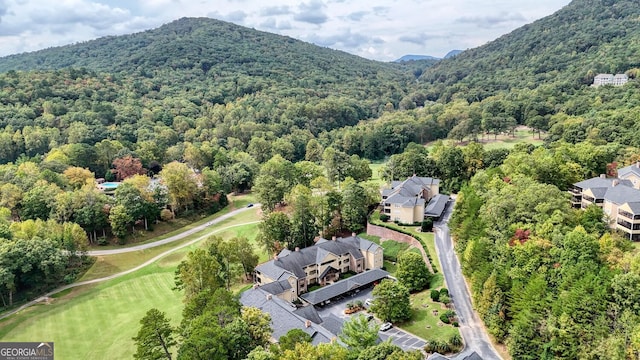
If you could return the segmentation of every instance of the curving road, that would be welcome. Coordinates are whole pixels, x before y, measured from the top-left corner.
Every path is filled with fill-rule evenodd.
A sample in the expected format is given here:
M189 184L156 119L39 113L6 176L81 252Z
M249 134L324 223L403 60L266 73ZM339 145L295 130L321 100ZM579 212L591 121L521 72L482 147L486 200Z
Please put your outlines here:
M120 254L147 249L159 246L180 240L188 236L203 230L212 225L214 225L226 220L242 212L256 209L262 205L256 203L254 207L248 207L237 209L201 225L196 226L191 229L167 238L153 242L145 244L128 247L109 250L100 250L88 251L86 255L93 256L99 256Z
M480 355L484 360L494 360L502 358L493 346L485 329L482 321L474 310L472 305L470 292L464 279L459 261L453 248L453 244L448 227L448 222L452 212L453 203L447 209L442 221L435 223L435 239L437 254L441 264L445 280L458 317L460 325L460 331L465 343L465 348L462 352L451 359L463 359L474 351Z
M105 277L96 279L78 282L58 288L50 292L11 311L0 314L0 320L15 314L29 307L45 301L48 297L69 289L77 287L111 280L132 273L145 267L155 262L165 256L175 251L191 245L207 238L213 234L225 231L231 228L257 223L261 221L253 221L244 223L228 226L206 233L201 236L164 252L141 264L131 269ZM106 250L89 252L89 255L98 256L94 253L100 253L97 255L110 255L146 249L158 246L175 241L179 240L196 232L203 230L209 226L213 225L230 218L239 213L248 209L246 208L233 211L218 218L166 239L151 243L122 249Z

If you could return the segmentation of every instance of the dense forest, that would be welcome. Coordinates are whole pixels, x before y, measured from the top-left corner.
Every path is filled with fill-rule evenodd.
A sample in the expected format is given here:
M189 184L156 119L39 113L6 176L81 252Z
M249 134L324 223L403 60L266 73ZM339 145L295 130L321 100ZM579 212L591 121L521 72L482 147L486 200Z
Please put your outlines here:
M464 270L470 281L476 307L496 339L506 343L514 358L625 358L638 356L639 276L635 247L607 230L598 209L572 211L563 193L571 184L636 160L640 151L640 84L636 79L639 67L640 8L631 0L575 0L559 11L480 47L437 62L380 63L298 41L210 19L181 19L154 30L0 58L0 283L0 293L4 305L57 283L71 281L85 260L75 254L89 244L102 243L110 234L124 242L133 228L197 211L212 212L225 205L225 194L253 189L267 212L286 202L293 206L290 216L273 211L265 219L260 240L265 247L306 245L316 234L361 229L368 207L376 202L376 188L363 182L372 177L368 161L388 159L382 175L387 181L415 174L442 177L445 192L460 192L452 224ZM474 141L512 133L520 125L528 125L545 143L539 147L520 145L511 150L487 150ZM623 86L589 86L597 73L626 73L631 81ZM95 188L95 178L125 181L111 197ZM423 144L444 138L471 144L463 147L437 142L428 152Z

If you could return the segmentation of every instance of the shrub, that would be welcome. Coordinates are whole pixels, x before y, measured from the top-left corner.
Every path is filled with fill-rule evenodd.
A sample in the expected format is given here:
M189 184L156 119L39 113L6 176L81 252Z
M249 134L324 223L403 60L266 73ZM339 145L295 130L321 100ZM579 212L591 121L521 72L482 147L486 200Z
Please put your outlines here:
M448 305L450 302L450 297L447 295L440 294L440 299L439 301L446 305Z
M174 215L172 211L168 209L162 209L160 214L160 218L164 221L168 221L174 218Z
M442 288L441 290L440 288L440 293L441 295L445 295L449 296L449 293L447 288Z
M440 318L440 319L443 323L448 324L450 323L450 319L449 318L446 314L447 313L442 313L444 314L441 314L439 318Z
M433 229L433 219L431 218L427 218L423 220L421 224L421 231L424 232L431 232Z
M437 352L441 354L443 354L447 353L451 351L451 347L450 346L447 342L435 340L429 340L423 348L425 352L429 353L433 353Z
M461 334L455 334L453 335L452 335L448 342L448 343L452 349L457 349L461 348L462 344L462 339L460 335Z
M387 222L390 218L390 216L385 214L380 214L379 219L383 222Z
M430 296L433 301L438 302L440 297L440 292L437 290L431 290Z
M348 302L346 305L347 309L353 309L355 306L353 302Z
M355 306L361 308L363 307L363 302L362 300L358 300L356 301L355 302Z
M99 237L97 240L97 244L100 246L105 246L109 244L109 242L107 238L103 237Z
M459 323L456 321L455 321L451 324L455 327L459 327Z

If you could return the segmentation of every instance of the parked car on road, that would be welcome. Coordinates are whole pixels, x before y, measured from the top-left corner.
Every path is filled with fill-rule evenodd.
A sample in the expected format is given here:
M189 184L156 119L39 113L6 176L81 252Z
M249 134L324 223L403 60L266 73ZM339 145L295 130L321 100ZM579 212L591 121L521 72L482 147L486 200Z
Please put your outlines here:
M385 322L387 323L383 323L380 327L380 331L386 331L392 328L394 326L389 322Z

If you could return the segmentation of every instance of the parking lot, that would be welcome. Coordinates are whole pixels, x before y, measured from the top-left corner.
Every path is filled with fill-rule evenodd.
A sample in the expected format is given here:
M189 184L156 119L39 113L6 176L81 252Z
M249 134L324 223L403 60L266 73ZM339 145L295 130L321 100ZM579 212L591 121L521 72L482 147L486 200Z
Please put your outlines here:
M344 314L344 311L348 302L360 300L364 303L365 300L373 297L371 293L374 288L367 288L369 289L364 289L352 296L347 296L340 300L333 300L330 304L316 308L321 317L326 317L329 313L344 319L347 320L351 315ZM412 350L421 349L425 346L425 341L396 327L394 327L386 331L379 331L380 340L384 341L391 337L392 343L400 347L404 350ZM363 312L359 312L352 315L366 314ZM373 320L382 323L377 318Z

